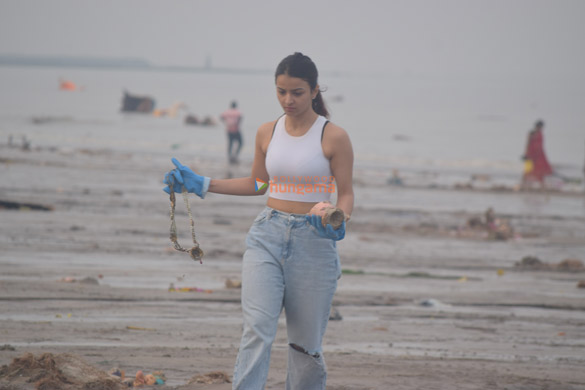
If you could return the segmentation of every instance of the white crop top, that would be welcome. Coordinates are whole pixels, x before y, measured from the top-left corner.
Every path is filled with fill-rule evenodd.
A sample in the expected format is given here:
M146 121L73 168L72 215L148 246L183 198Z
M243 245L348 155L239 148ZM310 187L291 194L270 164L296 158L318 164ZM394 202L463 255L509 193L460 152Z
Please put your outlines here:
M328 121L325 117L319 116L310 129L303 136L292 136L288 134L285 127L286 115L283 115L276 123L270 143L267 150L265 164L270 178L269 189L269 197L289 201L312 202L318 202L330 200L331 195L335 190L335 185L330 166L330 162L325 156L322 149L322 135L324 128Z

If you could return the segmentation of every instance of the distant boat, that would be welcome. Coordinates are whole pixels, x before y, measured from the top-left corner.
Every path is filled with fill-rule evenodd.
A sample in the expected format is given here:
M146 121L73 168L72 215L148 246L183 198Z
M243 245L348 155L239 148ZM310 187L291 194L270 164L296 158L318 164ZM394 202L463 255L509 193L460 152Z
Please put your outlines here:
M125 90L122 102L122 106L121 111L126 112L132 112L149 113L153 112L155 105L155 101L153 98L146 96L140 96L132 95Z

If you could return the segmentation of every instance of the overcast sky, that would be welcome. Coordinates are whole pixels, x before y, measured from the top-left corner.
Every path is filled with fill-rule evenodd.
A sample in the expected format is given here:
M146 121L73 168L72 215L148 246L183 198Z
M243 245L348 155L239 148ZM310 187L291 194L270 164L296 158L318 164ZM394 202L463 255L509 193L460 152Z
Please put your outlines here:
M585 58L585 0L422 0L338 1L300 0L293 1L263 0L27 0L0 0L0 54L54 55L143 58L157 65L204 65L207 57L211 56L213 66L273 69L281 58L295 51L302 51L313 58L321 70L402 74L465 75L499 76L503 74L512 75L584 80Z

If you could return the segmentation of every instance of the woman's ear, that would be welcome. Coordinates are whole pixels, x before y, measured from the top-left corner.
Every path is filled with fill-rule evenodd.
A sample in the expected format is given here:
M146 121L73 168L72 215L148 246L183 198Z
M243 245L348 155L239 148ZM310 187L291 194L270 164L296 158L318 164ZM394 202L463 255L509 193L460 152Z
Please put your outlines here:
M313 89L312 94L312 100L314 100L317 96L320 91L319 85L315 85L317 86Z

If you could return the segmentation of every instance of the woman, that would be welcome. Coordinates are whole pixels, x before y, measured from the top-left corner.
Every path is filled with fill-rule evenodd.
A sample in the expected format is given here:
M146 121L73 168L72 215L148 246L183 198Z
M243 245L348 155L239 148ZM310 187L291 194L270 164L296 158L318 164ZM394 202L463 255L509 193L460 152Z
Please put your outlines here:
M537 121L533 130L529 134L525 153L523 157L525 161L525 171L522 180L522 187L527 188L532 182L536 181L540 183L541 188L544 188L545 184L545 177L552 174L553 171L549 163L544 150L543 132L544 122L540 120Z
M321 217L306 215L317 202L329 200L333 187L337 192L337 206L343 210L348 221L353 209L354 197L352 184L353 152L349 137L343 129L326 120L328 113L319 90L317 68L310 58L298 52L283 59L275 72L277 97L285 113L279 119L262 125L257 132L251 177L217 180L197 175L174 159L177 168L165 175L165 184L173 183L174 191L181 192L183 187L203 198L207 192L236 195L261 195L269 191L266 207L255 219L246 239L247 248L243 258L242 279L242 306L244 325L240 348L234 372L233 389L264 389L269 367L271 347L276 334L279 315L285 308L289 348L286 388L302 390L325 389L326 369L322 354L321 344L328 320L332 299L341 273L336 243L345 236L345 222L336 230L330 225L323 227ZM268 188L258 189L257 179L270 184Z

